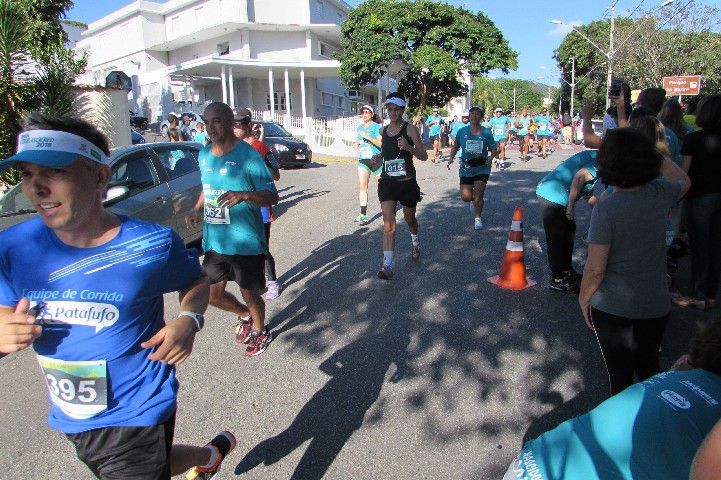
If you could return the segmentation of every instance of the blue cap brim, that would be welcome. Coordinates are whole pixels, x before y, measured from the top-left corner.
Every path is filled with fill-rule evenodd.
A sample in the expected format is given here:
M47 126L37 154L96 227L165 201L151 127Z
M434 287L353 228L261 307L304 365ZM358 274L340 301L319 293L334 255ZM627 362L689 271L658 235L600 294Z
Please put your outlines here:
M19 162L24 162L36 164L47 167L62 167L70 165L82 156L75 153L53 151L31 150L27 150L18 153L0 162L0 169L5 170L16 165Z

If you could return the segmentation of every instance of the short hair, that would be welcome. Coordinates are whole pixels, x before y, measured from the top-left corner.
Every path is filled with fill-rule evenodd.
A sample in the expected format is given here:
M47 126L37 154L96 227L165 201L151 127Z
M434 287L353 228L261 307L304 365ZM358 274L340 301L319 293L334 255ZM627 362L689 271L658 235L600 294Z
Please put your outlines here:
M664 156L656 147L654 142L638 131L631 127L607 130L597 153L598 163L598 175L606 185L622 188L631 188L647 184L659 176L661 167L664 161Z
M702 128L721 128L721 95L716 94L705 97L699 102L696 113L696 124Z
M172 124L179 120L178 119L177 116L171 113L172 114L168 114L167 119L170 124Z
M686 125L683 119L683 111L678 101L674 98L670 98L664 102L663 106L657 118L662 122L665 127L667 127L673 131L681 142L682 143L687 133Z
M234 115L233 111L231 107L225 103L215 101L217 102L212 102L206 106L205 111L212 110L218 110L222 117L227 121L232 124L234 119Z
M637 100L641 105L652 110L656 116L660 113L666 98L666 89L654 87L652 88L647 88L641 91Z
M169 140L175 141L178 142L180 141L180 138L178 129L173 127L168 130L168 134Z
M98 148L106 155L110 154L109 142L107 138L97 127L86 121L78 118L67 116L52 116L36 112L31 112L24 117L23 124L23 131L38 130L51 130L60 131L73 134L83 138Z
M690 357L690 361L693 367L701 368L721 376L721 318L717 318L695 335L692 341L689 352Z
M651 141L655 143L656 147L665 157L669 158L672 156L668 146L666 131L664 126L657 117L649 114L647 115L632 115L630 122L630 126L638 131ZM642 107L638 109L648 110Z

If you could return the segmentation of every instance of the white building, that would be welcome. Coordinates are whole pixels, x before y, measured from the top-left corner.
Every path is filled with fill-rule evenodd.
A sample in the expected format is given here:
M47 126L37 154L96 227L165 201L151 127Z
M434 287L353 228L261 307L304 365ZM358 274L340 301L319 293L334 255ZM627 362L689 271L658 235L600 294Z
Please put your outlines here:
M355 113L359 103L378 102L378 92L373 86L362 92L349 92L341 85L338 75L340 64L333 56L340 50L341 26L350 8L343 0L171 0L165 3L139 0L90 24L75 48L88 52L88 71L77 83L105 85L105 76L112 71L124 71L132 80L132 91L129 95L131 108L155 121L173 110L199 110L209 101L224 101L233 107L240 106L303 119L341 116ZM177 102L193 102L181 105Z

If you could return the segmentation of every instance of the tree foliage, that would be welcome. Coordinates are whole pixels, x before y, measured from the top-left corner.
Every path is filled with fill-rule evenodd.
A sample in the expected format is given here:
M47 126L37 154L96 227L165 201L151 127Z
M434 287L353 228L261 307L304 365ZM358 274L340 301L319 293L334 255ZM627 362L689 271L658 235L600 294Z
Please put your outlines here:
M473 80L472 104L482 106L486 112L491 112L498 107L513 111L514 87L516 91L516 111L518 112L525 108L537 113L543 105L543 99L547 94L547 87L527 80L501 78L497 79L492 79L481 77Z
M421 111L428 105L443 105L452 98L467 93L462 79L463 70L479 76L495 69L506 71L517 67L517 53L510 48L507 41L489 18L481 13L474 13L464 8L427 0L408 1L394 0L368 0L352 10L342 28L342 47L340 75L345 86L355 89L375 82L392 67L402 71L398 89L405 95L412 110Z
M721 34L714 30L721 20L721 12L718 8L686 2L680 6L654 10L634 18L622 17L616 19L614 39L615 54L613 64L614 75L622 78L634 89L662 86L662 77L689 74L698 74L702 76L702 93L721 93ZM606 91L607 58L597 49L574 31L566 36L554 55L567 82L571 82L571 57L576 56L576 104L580 106L580 99L591 99L600 114L605 105ZM610 20L603 20L576 27L608 52L609 46ZM570 87L564 86L564 104L568 105L570 101Z

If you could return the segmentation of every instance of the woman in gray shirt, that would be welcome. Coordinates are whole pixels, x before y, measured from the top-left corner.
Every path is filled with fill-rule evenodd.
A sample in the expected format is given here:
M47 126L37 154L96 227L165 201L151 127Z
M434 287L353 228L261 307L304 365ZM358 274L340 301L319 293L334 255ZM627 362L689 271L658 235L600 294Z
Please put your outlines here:
M670 300L666 277L666 256L665 235L670 209L688 190L690 182L686 174L655 147L654 142L635 129L623 128L608 131L598 151L598 175L606 185L613 187L613 193L597 204L592 213L588 242L588 257L584 271L579 300L586 324L596 333L608 369L612 396L633 384L634 372L641 381L659 372L658 352L670 309Z

